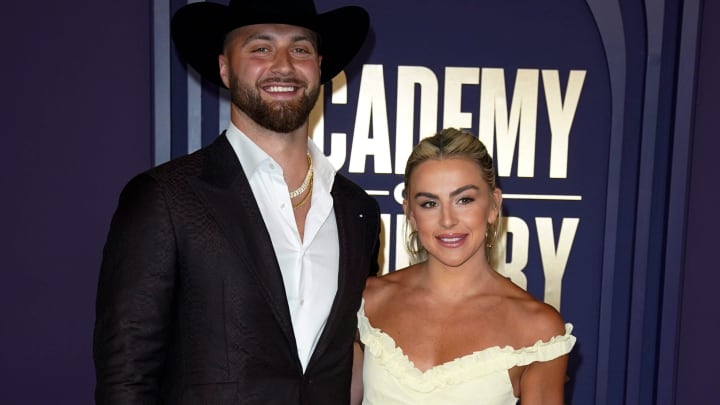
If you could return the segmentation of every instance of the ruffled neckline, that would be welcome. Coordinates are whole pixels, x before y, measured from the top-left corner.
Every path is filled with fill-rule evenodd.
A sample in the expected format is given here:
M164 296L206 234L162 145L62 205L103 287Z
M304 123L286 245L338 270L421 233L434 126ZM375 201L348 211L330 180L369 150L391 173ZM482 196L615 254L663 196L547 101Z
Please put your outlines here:
M363 299L357 315L360 338L366 348L398 381L420 392L429 392L444 386L459 384L501 371L506 371L515 366L524 366L536 361L548 361L569 353L576 341L576 337L572 335L573 326L570 322L565 324L565 334L556 336L545 342L539 340L532 346L515 349L510 346L495 346L476 351L441 364L436 365L424 371L418 369L390 335L371 325L364 311L364 301Z

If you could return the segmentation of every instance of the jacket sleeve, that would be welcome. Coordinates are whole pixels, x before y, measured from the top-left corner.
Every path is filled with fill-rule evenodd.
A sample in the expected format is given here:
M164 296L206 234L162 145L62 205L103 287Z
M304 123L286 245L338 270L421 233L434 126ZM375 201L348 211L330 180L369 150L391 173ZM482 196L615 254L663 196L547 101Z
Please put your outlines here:
M96 372L96 404L142 404L158 402L160 376L163 366L171 329L175 272L176 248L173 225L165 197L159 184L148 175L139 175L129 182L121 194L118 207L113 217L103 254L96 301L96 317L93 341L93 354Z
M371 255L370 267L368 276L371 277L376 276L380 276L380 270L379 265L381 241L382 224L380 214L379 206L373 198L373 218L376 225L375 239Z

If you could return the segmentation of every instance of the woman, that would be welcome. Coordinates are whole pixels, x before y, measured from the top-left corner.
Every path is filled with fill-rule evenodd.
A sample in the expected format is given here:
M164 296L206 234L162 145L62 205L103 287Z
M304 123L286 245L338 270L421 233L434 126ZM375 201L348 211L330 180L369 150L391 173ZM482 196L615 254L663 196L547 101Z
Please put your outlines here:
M501 232L501 191L496 186L492 159L478 138L466 132L454 129L445 129L436 135L422 140L414 149L406 165L403 207L410 231L408 246L414 265L368 281L359 313L359 338L364 345L363 380L363 404L484 404L495 405L516 404L520 397L523 405L562 405L568 354L575 342L571 324L566 325L555 308L541 302L493 270L491 263L494 243Z

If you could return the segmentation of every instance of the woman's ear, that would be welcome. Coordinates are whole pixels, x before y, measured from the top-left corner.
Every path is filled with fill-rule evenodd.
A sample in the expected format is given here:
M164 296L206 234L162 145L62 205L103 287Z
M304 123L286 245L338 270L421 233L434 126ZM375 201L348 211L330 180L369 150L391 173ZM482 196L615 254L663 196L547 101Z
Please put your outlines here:
M413 212L410 209L408 201L405 199L403 199L402 208L403 206L403 211L408 222L412 227L414 230L415 226L415 220Z
M489 215L488 222L491 224L495 223L495 222L499 216L502 203L502 192L500 188L495 188L491 194L492 201L491 202L491 209Z

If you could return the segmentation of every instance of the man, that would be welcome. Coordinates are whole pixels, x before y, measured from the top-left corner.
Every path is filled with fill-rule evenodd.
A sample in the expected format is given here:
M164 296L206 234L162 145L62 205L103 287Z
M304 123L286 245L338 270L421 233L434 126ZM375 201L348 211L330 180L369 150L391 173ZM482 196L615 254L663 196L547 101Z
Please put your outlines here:
M226 6L204 1L183 6L173 17L171 31L178 51L203 77L230 89L232 102L230 127L208 147L145 172L131 180L122 192L105 247L97 297L94 354L97 378L96 403L239 404L347 404L349 400L354 333L361 294L367 275L376 272L379 243L379 209L374 199L336 171L308 137L308 116L318 96L319 86L340 72L362 46L370 23L366 11L357 7L345 7L318 15L312 0L234 0Z

